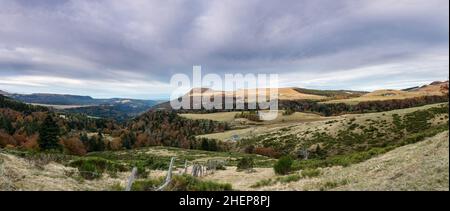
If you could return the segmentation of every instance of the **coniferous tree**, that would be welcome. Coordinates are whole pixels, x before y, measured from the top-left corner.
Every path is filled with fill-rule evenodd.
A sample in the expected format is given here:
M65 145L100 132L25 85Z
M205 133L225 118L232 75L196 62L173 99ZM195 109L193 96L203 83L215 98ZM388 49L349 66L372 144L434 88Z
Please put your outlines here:
M11 135L14 133L14 129L10 120L4 117L0 116L0 129L4 129L5 131L6 132Z
M201 149L207 151L209 150L209 144L207 139L202 139L201 145Z
M39 133L39 141L38 139L39 146L41 150L46 150L57 149L60 147L58 143L59 128L55 121L54 120L51 115L47 115L47 116L40 128Z

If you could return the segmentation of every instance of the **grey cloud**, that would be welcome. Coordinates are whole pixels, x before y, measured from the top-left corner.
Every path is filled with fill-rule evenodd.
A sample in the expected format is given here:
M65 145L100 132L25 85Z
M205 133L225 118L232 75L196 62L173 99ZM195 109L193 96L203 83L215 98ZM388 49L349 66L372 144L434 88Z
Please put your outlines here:
M339 70L360 68L392 62L406 61L424 54L435 53L447 55L449 30L448 13L449 1L437 0L424 1L418 0L398 1L390 0L370 1L348 0L284 0L280 1L254 0L241 1L197 0L149 1L139 0L126 2L119 0L72 0L18 1L0 0L0 75L46 75L88 80L98 78L120 80L127 80L123 73L117 78L117 72L129 72L130 77L167 82L173 73L182 72L190 73L192 65L201 64L207 72L225 73L234 72L325 73ZM16 48L31 49L16 55L13 59L1 53ZM40 58L60 60L64 58L61 63L43 62ZM36 56L32 52L44 52ZM419 76L409 75L411 80Z

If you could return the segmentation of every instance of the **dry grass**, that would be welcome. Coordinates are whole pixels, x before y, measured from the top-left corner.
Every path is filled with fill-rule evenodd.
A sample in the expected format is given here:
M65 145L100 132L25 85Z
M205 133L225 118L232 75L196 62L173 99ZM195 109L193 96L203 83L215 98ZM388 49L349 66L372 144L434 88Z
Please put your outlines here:
M279 111L279 115L275 120L259 122L243 121L240 119L235 119L229 123L234 126L241 127L246 127L248 128L231 130L219 133L209 134L199 136L199 137L208 138L224 141L230 140L232 136L237 135L241 138L244 138L262 134L265 133L276 131L282 128L300 125L307 124L314 122L322 122L319 124L323 124L323 121L329 120L336 119L336 117L324 117L316 114L296 112L294 114L286 116L282 115L282 111ZM220 116L225 114L222 113L215 113L213 114L191 114L187 117L191 118L200 119L209 118L213 119L214 115ZM226 114L228 112L223 112Z
M271 186L258 188L258 190L368 190L373 191L380 190L385 191L396 190L409 191L418 190L423 191L428 190L449 191L449 133L446 131L436 136L415 144L405 146L396 149L383 155L358 164L344 168L340 167L327 168L322 170L323 174L317 178L307 179L303 179L299 181L286 184L278 184Z
M255 168L253 172L241 171L236 171L236 167L227 167L227 169L225 170L216 171L214 174L206 176L203 180L207 180L216 182L227 183L232 184L233 189L238 190L251 190L250 186L251 186L258 181L275 177L275 174L272 168Z
M105 174L101 179L89 181L87 180L83 180L78 175L77 169L63 166L63 165L56 163L50 163L40 168L22 158L7 154L0 154L0 159L4 161L0 167L1 171L0 184L0 190L10 190L33 191L80 191L89 190L93 191L102 190L108 190L113 185L118 184L125 185L126 179L129 173L118 173L117 178L112 178Z
M240 89L236 91L219 91L207 89L202 90L197 88L196 93L190 92L187 94L190 96L201 96L205 97L205 96L209 97L216 96L224 96L228 98L231 98L235 96L239 98L243 98L244 99L249 100L249 96L257 96L264 91L267 97L271 95L270 89ZM295 90L295 88L278 88L278 99L281 100L322 100L328 97L318 95L308 94L301 93Z
M206 120L212 120L217 121L230 123L236 120L235 115L241 112L216 112L218 113L202 114L178 114L181 116L185 118L196 120L201 120L199 119Z
M364 95L360 97L355 98L336 100L326 101L323 103L339 103L356 104L362 102L372 101L395 100L412 98L424 96L440 96L448 94L443 87L442 89L443 83L438 85L428 85L413 91L389 90L378 90Z

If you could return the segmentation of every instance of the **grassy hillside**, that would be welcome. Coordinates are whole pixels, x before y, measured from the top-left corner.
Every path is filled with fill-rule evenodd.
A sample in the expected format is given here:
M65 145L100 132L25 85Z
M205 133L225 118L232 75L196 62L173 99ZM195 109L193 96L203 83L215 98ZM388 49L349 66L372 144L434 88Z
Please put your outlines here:
M254 188L258 190L336 190L340 191L347 190L354 190L387 191L391 190L400 191L412 191L416 190L421 191L449 191L449 133L446 131L418 143L404 146L391 151L383 155L371 159L364 162L346 167L337 167L321 169L321 174L316 177L300 179L296 181L283 183L279 182L266 186Z
M244 148L249 146L271 148L283 154L290 154L294 156L298 156L298 151L302 149L308 149L311 153L311 158L323 159L335 156L368 151L374 148L387 148L414 142L424 137L431 136L448 128L448 104L437 104L416 108L397 110L387 112L358 115L344 115L335 120L321 121L314 122L283 127L260 134L255 134L251 137L239 141L239 147Z
M286 176L277 176L270 167L275 161L262 157L255 157L257 164L252 172L236 171L236 163L232 160L237 160L247 155L236 153L219 153L190 150L181 150L176 148L154 147L144 149L115 152L91 153L86 157L33 154L21 152L7 151L0 152L0 190L123 190L130 172L130 167L140 162L146 164L147 178L142 177L138 181L136 189L143 188L149 183L162 184L161 178L166 174L162 169L167 168L168 158L172 156L177 156L176 168L178 173L183 167L183 159L199 162L204 162L209 159L227 159L231 161L225 170L220 170L195 182L229 183L236 190L376 190L449 190L449 153L448 130L421 142L401 147L363 162L345 167L339 166L318 169L315 173L301 170ZM118 165L122 165L126 167L124 171L112 172L106 172L99 178L90 180L82 177L78 168L70 166L73 161L81 160L103 159ZM157 158L157 162L151 160Z
M400 100L420 97L427 96L439 96L448 95L448 81L444 82L434 82L431 84L416 88L411 88L403 90L379 90L359 96L346 99L342 99L330 100L324 102L326 103L343 103L350 104L354 105L363 102L377 101L390 100Z

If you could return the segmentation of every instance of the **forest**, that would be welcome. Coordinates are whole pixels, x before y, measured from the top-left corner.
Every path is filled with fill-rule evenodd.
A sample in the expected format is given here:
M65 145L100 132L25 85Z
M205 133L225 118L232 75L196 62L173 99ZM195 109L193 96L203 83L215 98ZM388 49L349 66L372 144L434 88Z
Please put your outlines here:
M206 139L196 139L195 136L205 134L222 132L230 129L228 124L209 120L190 120L177 115L177 111L162 109L152 110L124 123L120 123L110 119L93 118L83 114L63 113L39 106L25 104L0 95L0 147L15 148L33 150L53 150L75 155L83 155L89 152L109 150L116 150L129 149L152 146L167 146L188 149L198 149L212 151L225 151L231 148L230 144ZM325 104L314 101L280 101L280 108L290 112L284 112L284 116L296 112L309 112L316 113L326 116L338 115L350 113L359 113L376 112L407 108L442 102L448 102L448 95L443 96L428 96L399 100L364 102L354 105L342 104ZM251 118L253 113L242 112L239 116ZM263 154L273 154L262 149L258 149Z
M0 95L0 147L15 148L31 150L39 150L62 151L68 154L81 155L94 151L115 150L129 149L148 146L168 146L192 149L218 150L218 143L213 143L209 140L194 140L196 135L219 132L229 129L227 124L208 120L190 120L180 117L173 111L152 111L126 123L121 124L113 120L94 118L81 114L61 113L39 106L34 106L22 103Z

